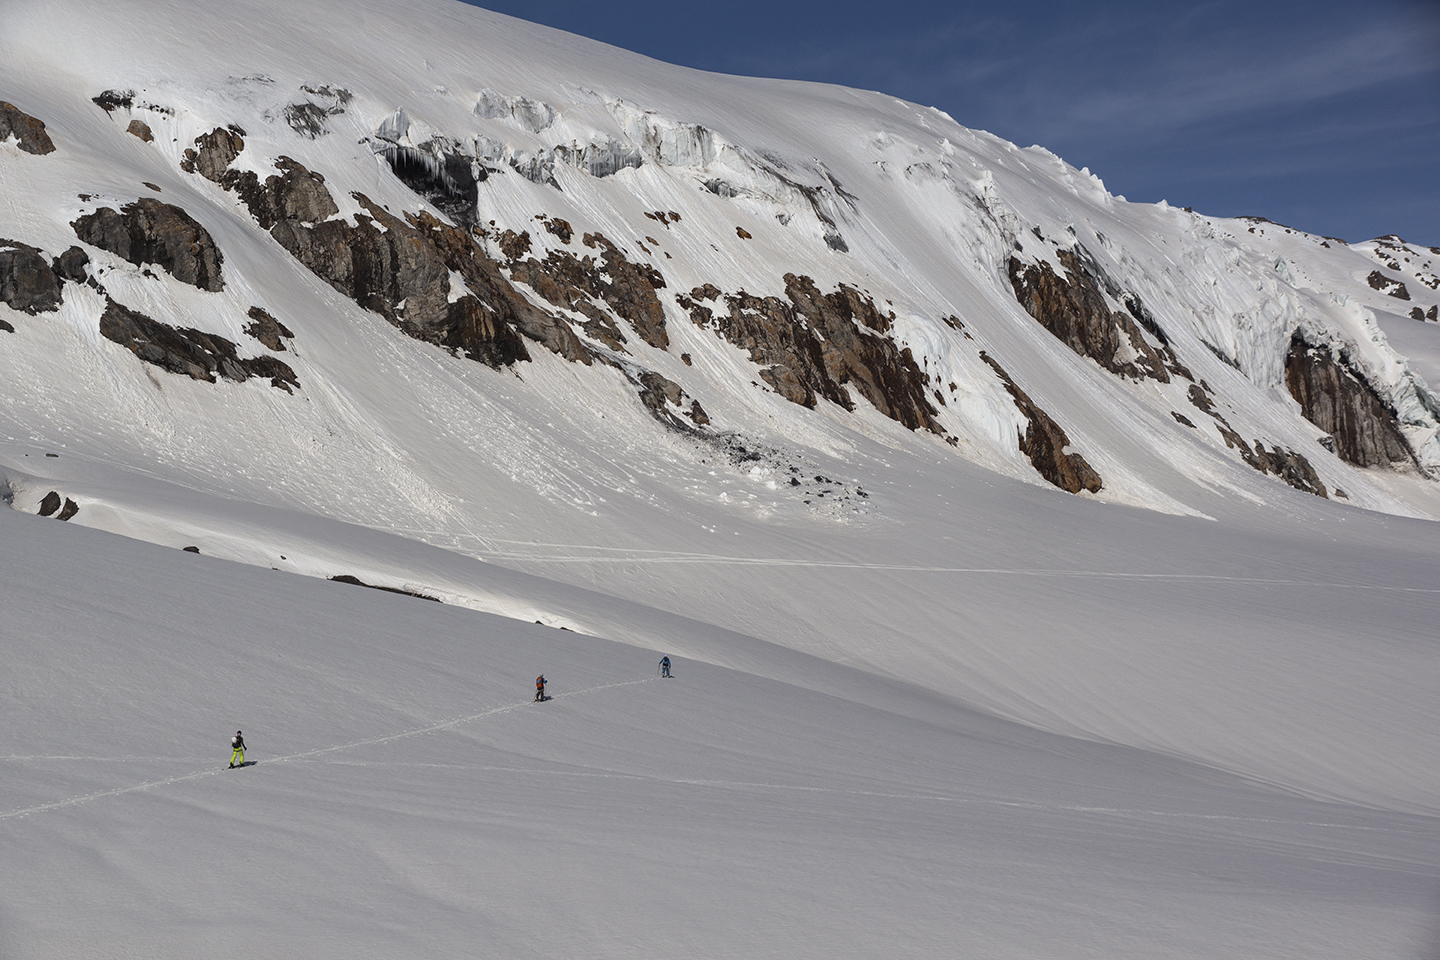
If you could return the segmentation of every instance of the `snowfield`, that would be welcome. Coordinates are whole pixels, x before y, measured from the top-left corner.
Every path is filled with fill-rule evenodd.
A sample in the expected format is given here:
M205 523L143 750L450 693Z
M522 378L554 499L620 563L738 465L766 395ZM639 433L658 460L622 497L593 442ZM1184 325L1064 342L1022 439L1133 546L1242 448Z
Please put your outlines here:
M1350 245L1257 219L1226 220L1111 196L1096 176L876 92L703 74L449 1L210 5L0 1L0 304L0 642L0 956L631 957L1432 957L1440 943L1440 483L1439 251L1392 237ZM84 226L145 198L185 212L143 239ZM240 727L256 765L227 771L228 737ZM1301 393L1344 414L1323 430ZM186 273L213 248L219 282ZM555 699L528 702L541 671Z

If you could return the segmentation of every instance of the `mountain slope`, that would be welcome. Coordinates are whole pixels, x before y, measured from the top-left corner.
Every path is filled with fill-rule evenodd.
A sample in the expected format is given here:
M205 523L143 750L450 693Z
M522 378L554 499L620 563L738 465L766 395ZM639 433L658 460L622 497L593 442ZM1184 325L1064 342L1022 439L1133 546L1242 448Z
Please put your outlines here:
M7 608L87 617L86 583L116 577L99 609L126 613L137 670L208 673L224 641L262 657L299 656L330 698L322 711L277 671L254 680L254 716L295 712L292 756L464 717L456 687L432 714L425 692L470 656L455 638L490 623L485 655L527 683L535 655L624 682L617 660L664 650L726 678L696 720L707 765L666 777L791 785L772 764L810 772L829 789L957 796L961 784L1029 804L1009 776L1046 781L1042 805L1143 809L1236 816L1266 844L1291 841L1257 822L1351 818L1377 839L1333 855L1349 863L1394 856L1390 842L1436 814L1437 464L1432 251L1393 238L1350 246L1257 219L1227 220L1114 198L1089 173L877 93L701 74L451 2L206 6L151 2L143 14L94 3L0 3L0 498L6 502ZM1198 889L1137 853L1137 883L1074 906L1055 878L1094 874L1083 822L1057 826L1063 870L1014 874L1014 894L1032 905L985 929L992 949L1047 956L1078 936L1109 952L1155 953L1132 918L1165 917L1194 934L1197 956L1237 946L1202 934L1233 900L1181 920ZM165 707L177 682L131 677L107 707L72 723L50 710L106 683L77 677L19 621L4 634L7 658L36 665L16 700L17 757L94 756L77 746L116 726L142 742L231 721ZM1276 956L1308 930L1310 954L1354 944L1322 906L1363 883L1349 874L1320 890L1246 846L1277 887L1248 920ZM559 834L517 813L498 826L436 811L424 841L506 827L593 852L580 876L599 881L616 850L592 848L591 832L645 830L630 813L585 820L582 789ZM897 822L915 858L927 836L999 834L990 867L1048 860L1021 829L880 806L867 858ZM163 770L48 773L40 760L6 795L9 812L169 778ZM753 954L765 940L721 936L727 914L771 930L802 874L784 874L766 896L720 898L693 940ZM578 909L571 919L619 956L647 952L604 919L657 890L627 858L626 879ZM475 790L474 771L365 787L353 829L380 829L418 793ZM596 721L614 741L580 766L650 776L635 754L673 715L632 723L618 705ZM828 833L813 872L836 866L828 956L843 935L867 892ZM859 744L809 767L801 745L767 758L765 740L810 723ZM1408 956L1421 920L1363 903L1343 915L1351 930L1395 929L1389 955ZM740 803L700 848L675 851L665 874L739 844L758 810ZM1098 932L1079 919L1027 938L1021 916L1087 916L1102 904L1132 919ZM296 856L350 872L340 836L317 827ZM949 875L924 904L989 903L972 880ZM436 598L442 604L275 576L265 569L366 583ZM941 905L907 914L883 895L937 944L956 927ZM62 808L77 832L49 837L82 860L89 803ZM217 624L156 593L175 576ZM187 563L244 585L238 597L180 574ZM35 865L52 849L25 828L6 835ZM1171 772L1227 784L1219 798L1175 788ZM111 665L101 615L79 651ZM294 943L317 915L290 909L279 942ZM1051 759L1100 792L1075 803ZM391 852L377 857L403 873L426 861ZM732 767L722 756L732 736L753 745ZM597 638L562 644L532 622ZM1011 745L993 755L965 752L990 736ZM569 764L577 757L547 741L537 755ZM162 626L168 639L152 653L135 645ZM172 548L118 546L100 530ZM486 922L527 918L517 899ZM950 756L940 783L915 769ZM881 871L903 887L903 861Z
M1421 956L1431 932L1435 855L1432 819L1308 801L1149 752L1045 735L866 673L708 630L712 653L783 668L784 679L677 657L674 680L655 679L657 652L436 604L199 557L8 512L0 513L7 674L0 786L0 941L7 956L40 957L139 952L149 956L247 956L303 950L310 956L747 956L782 950L791 956L935 955L1070 957L1079 951L1118 956ZM256 766L227 771L227 736L242 728ZM553 701L527 703L531 675L544 668Z

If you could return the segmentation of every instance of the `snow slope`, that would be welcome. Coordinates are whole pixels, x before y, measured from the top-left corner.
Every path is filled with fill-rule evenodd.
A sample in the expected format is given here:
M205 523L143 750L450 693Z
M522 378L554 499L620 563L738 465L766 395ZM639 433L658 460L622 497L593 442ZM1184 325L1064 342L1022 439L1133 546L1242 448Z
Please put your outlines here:
M756 659L784 677L679 657L673 681L655 679L656 651L402 597L187 554L3 512L6 673L0 787L0 947L7 956L541 956L1179 956L1420 957L1433 948L1437 843L1432 818L1307 800L1153 752L1043 734L898 682L693 625L714 655ZM226 771L227 734L243 728L256 766ZM531 676L544 669L554 700L527 703ZM657 621L655 611L629 607L634 622Z
M77 242L76 217L150 196L183 207L223 253L224 290L208 292L85 243L93 277L113 299L170 326L196 328L292 366L299 390L170 374L100 334L100 289L67 281L59 310L31 315L1 304L0 501L3 620L0 954L308 952L323 955L873 955L883 949L1002 956L1420 956L1434 948L1434 827L1440 784L1436 441L1440 325L1407 314L1433 300L1422 252L1322 239L1272 224L1124 202L1086 172L874 92L701 74L451 2L207 6L0 2L0 97L44 121L57 149L41 156L0 141L0 237L57 255ZM308 271L261 228L237 194L179 165L198 137L230 123L245 131L233 168L268 176L286 156L317 172L352 226L364 197L396 214L437 209L397 176L386 156L459 157L490 173L474 187L480 246L498 262L504 230L528 233L534 254L597 255L579 238L600 231L630 260L661 272L666 348L617 317L625 353L582 338L616 363L575 364L530 341L530 360L495 369L410 336ZM847 283L894 317L886 336L923 370L942 433L906 429L850 387L854 408L786 401L745 349L693 320L680 297L700 286L784 299L787 273L808 275L825 294ZM1198 409L1189 378L1127 379L1069 348L1024 311L1006 274L1008 258L1062 270L1061 252L1078 249L1149 311L1223 420ZM1415 463L1360 469L1328 451L1285 387L1286 355L1296 331L1351 361L1396 416ZM1046 482L1016 443L1027 421L981 350L1064 429L1105 484L1073 497ZM1331 499L1314 497L1244 463L1219 427L1305 456ZM704 405L709 425L663 427L637 398L634 370L657 371ZM244 727L261 766L210 776L233 726ZM246 333L249 307L264 307L294 333L277 353ZM51 492L79 507L68 526L32 518ZM444 605L317 580L341 575L438 598ZM519 706L539 669L555 682L555 703ZM661 650L681 658L675 684L645 683ZM521 295L581 330L582 318L517 282ZM1376 268L1407 283L1407 303L1367 279ZM110 113L91 101L107 89L132 96Z

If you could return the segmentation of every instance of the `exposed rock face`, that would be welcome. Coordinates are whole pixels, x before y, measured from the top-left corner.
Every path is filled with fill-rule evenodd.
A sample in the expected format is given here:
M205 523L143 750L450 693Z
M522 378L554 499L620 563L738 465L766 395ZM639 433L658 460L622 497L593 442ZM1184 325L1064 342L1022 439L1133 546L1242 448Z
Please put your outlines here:
M1278 444L1272 444L1272 449L1266 450L1264 443L1257 439L1253 448L1234 430L1226 419L1214 406L1208 384L1202 381L1189 387L1188 398L1193 405L1216 421L1217 428L1229 448L1238 450L1242 460L1262 474L1273 474L1296 489L1328 499L1326 488L1307 459L1300 453L1286 450Z
M218 183L232 162L244 148L243 138L235 131L225 128L218 128L195 139L195 148L186 148L180 167L187 172L199 173L207 179Z
M74 500L68 497L63 498L63 509L61 495L56 491L51 490L42 500L37 511L40 517L49 517L58 513L57 520L68 521L78 514L80 507Z
M1008 263L1009 278L1017 299L1030 315L1079 355L1091 358L1112 373L1137 379L1151 378L1167 384L1170 379L1165 357L1147 342L1135 320L1130 316L1110 309L1085 261L1071 250L1059 250L1057 255L1066 271L1066 277L1061 279L1045 261L1035 265L1025 264L1012 256ZM1135 298L1126 296L1127 309L1139 310L1151 320ZM1177 363L1162 336L1162 345L1172 361L1172 369ZM1188 371L1177 372L1189 379Z
M18 242L0 239L0 301L17 310L31 315L58 310L62 302L61 282L39 249Z
M1043 478L1066 492L1075 493L1085 490L1093 493L1103 489L1103 480L1079 453L1065 452L1070 440L1064 429L1032 401L1026 393L1018 387L999 363L982 351L980 357L998 374L1020 411L1028 421L1025 433L1018 437L1019 450L1026 455Z
M108 206L76 220L71 225L79 239L115 254L135 265L156 264L180 281L216 293L224 288L221 270L222 256L207 230L181 208L152 198L142 198L116 211Z
M581 313L588 319L581 326L586 334L614 350L623 352L627 339L612 317L597 305L603 300L604 281L591 257L578 258L566 251L550 251L543 262L531 258L510 261L511 280L528 286L549 303Z
M775 297L760 298L743 292L727 296L709 283L678 299L697 325L712 328L728 341L749 351L751 361L764 366L759 375L783 398L813 409L818 395L852 411L855 405L845 385L852 385L881 412L912 429L924 429L943 435L925 391L925 379L908 348L902 349L882 334L890 330L890 319L880 313L869 298L842 283L835 293L821 294L809 277L785 274L787 302ZM727 312L720 313L703 304L723 297Z
M1286 387L1299 404L1303 415L1334 439L1335 453L1345 461L1361 467L1384 466L1399 462L1414 462L1414 456L1399 426L1397 414L1362 377L1346 351L1335 356L1330 349L1309 344L1301 331L1297 330L1292 338L1285 369Z
M1411 297L1405 285L1402 281L1384 276L1380 271L1376 270L1367 275L1367 283L1371 288L1385 293L1390 296L1403 301L1409 301Z
M390 587L367 583L352 575L343 575L330 576L331 581L364 587L401 595L437 602L442 602L436 597L413 591L400 588ZM197 548L195 552L199 552Z
M299 385L293 370L284 362L269 356L245 359L238 358L235 344L223 337L188 328L176 328L163 324L107 298L107 306L101 318L99 328L102 335L134 352L141 360L175 373L214 383L217 374L233 381L242 382L253 376L270 379L272 385L288 392Z
M247 313L253 322L245 329L248 335L258 340L272 351L281 352L287 351L282 338L293 339L294 335L286 326L260 307L253 305Z
M495 367L530 358L520 334L569 359L589 364L591 355L568 325L536 308L513 288L493 261L486 258L468 231L423 213L401 221L359 194L356 198L370 215L357 215L355 224L328 219L339 212L322 176L285 157L275 164L281 173L261 181L254 172L227 169L244 144L236 133L220 129L197 139L193 170L239 195L255 219L295 258L341 293L419 339L445 346ZM462 275L470 294L450 301L450 271Z
M12 135L17 138L19 150L36 155L46 155L57 149L46 131L45 124L38 119L25 113L9 102L0 101L0 142L7 141Z
M1246 460L1260 472L1275 475L1295 489L1328 499L1327 491L1313 467L1303 455L1293 451L1288 451L1278 445L1267 451L1263 443L1257 438L1253 457Z
M116 109L122 107L129 109L133 106L135 93L133 90L112 90L107 90L92 98L92 102L108 113L112 113Z
M596 359L621 371L637 389L640 400L654 419L663 425L680 432L693 435L697 433L695 428L710 423L709 418L698 401L687 397L682 387L657 372L637 367L630 363L600 354ZM680 417L687 417L693 425L684 422Z
M627 338L597 304L603 303L629 323L645 342L658 349L667 349L670 341L665 326L663 307L656 293L667 285L660 273L649 265L633 263L601 233L585 234L582 241L585 246L601 252L600 262L589 256L580 258L566 251L550 251L542 262L532 258L518 259L530 250L530 236L507 231L498 241L507 258L512 280L527 284L548 302L582 313L589 319L583 327L588 334L615 349L622 349Z
M136 118L131 120L127 128L128 133L140 139L144 142L153 142L154 138L153 133L148 124Z
M71 246L56 258L52 264L52 270L58 278L78 283L89 283L95 286L95 282L88 274L90 259L83 249L77 246Z

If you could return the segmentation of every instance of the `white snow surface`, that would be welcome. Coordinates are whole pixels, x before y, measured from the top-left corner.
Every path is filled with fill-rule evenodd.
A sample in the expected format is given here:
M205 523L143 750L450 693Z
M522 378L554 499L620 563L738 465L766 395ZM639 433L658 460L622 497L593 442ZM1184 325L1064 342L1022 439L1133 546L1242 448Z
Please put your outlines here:
M57 152L37 157L0 142L0 236L60 254L80 213L156 195L203 222L224 254L225 291L209 294L87 248L110 295L160 321L223 335L258 356L245 311L259 304L296 333L284 358L302 383L293 397L260 381L205 383L163 372L99 335L100 294L66 283L61 311L30 316L0 305L1 488L0 625L0 956L1191 957L1432 957L1440 940L1440 608L1436 412L1440 325L1407 316L1435 303L1433 252L1393 239L1349 246L1273 224L1128 203L1039 146L1023 149L882 93L700 73L446 0L211 4L0 1L0 97L45 121ZM265 174L284 155L322 173L346 216L356 190L398 213L426 207L375 153L387 144L459 151L496 170L478 188L480 221L529 232L538 252L561 244L535 217L561 217L664 273L668 352L629 338L633 361L678 381L714 421L697 439L656 424L617 369L570 364L531 343L532 361L499 372L405 336L293 262L231 195L177 165L196 135L234 122L247 132L237 167ZM746 353L691 323L673 297L700 284L782 296L787 271L868 291L945 398L938 419L956 445L905 429L868 406L799 408L764 387ZM1011 251L1036 262L1075 242L1148 307L1239 433L1303 452L1337 500L1310 497L1244 465L1186 400L1187 381L1130 383L1073 354L1017 305L1004 271ZM1352 356L1398 413L1419 462L1407 471L1358 470L1327 452L1284 388L1283 361L1295 328ZM980 352L984 348L1053 417L1106 482L1098 495L1070 496L1047 485L1015 447L1023 420ZM310 140L285 123L286 105L323 107L328 132ZM68 524L31 517L50 490L80 505ZM440 599L438 603L323 581L339 574ZM134 91L134 106L104 113L90 99L106 89ZM257 766L223 769L237 725ZM1409 303L1368 285L1376 268L1407 284ZM556 699L528 704L531 677L544 671ZM654 678L662 652L677 660L674 680ZM124 132L133 117L152 127L153 144Z

